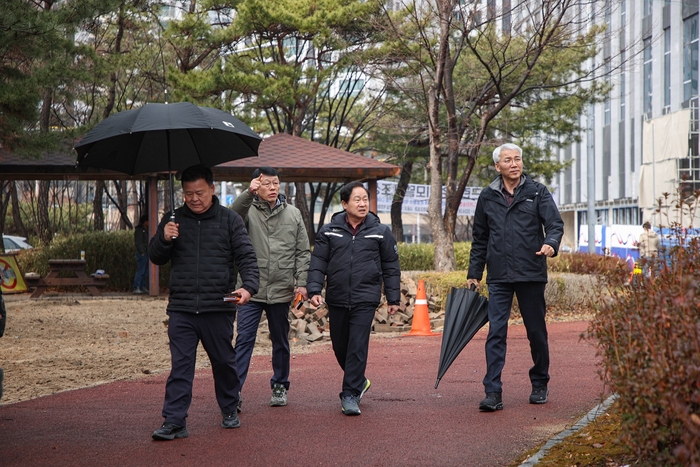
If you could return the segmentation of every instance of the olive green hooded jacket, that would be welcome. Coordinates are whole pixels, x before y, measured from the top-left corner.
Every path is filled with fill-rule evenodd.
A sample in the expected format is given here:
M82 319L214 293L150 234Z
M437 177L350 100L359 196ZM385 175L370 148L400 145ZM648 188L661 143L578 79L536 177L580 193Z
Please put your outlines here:
M230 208L243 218L256 254L260 273L259 292L250 300L267 303L281 303L293 301L295 287L306 287L307 277L310 259L310 250L308 237L300 211L294 206L287 204L284 195L279 195L277 205L271 209L269 203L262 201L245 189L236 199Z

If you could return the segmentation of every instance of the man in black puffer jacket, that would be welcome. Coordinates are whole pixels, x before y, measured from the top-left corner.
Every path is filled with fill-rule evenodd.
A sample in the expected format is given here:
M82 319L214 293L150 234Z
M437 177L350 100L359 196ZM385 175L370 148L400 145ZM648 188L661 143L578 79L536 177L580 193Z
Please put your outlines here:
M197 345L201 342L211 361L217 399L223 415L222 428L236 428L241 425L236 413L239 383L232 340L236 306L234 302L224 301L224 296L232 292L239 295L238 304L246 304L259 289L259 273L255 253L241 217L237 214L220 205L214 194L212 170L202 166L193 166L184 171L181 177L185 201L185 205L175 211L175 222L169 219L169 214L164 217L149 245L149 257L154 264L162 265L171 260L168 332L172 362L171 372L166 384L166 391L162 414L165 419L163 425L151 435L155 440L169 440L188 437L185 420L191 402ZM241 274L242 286L235 291L236 277L235 268Z
M479 404L479 411L490 412L503 409L501 373L505 363L508 325L514 293L516 295L530 345L534 365L529 372L532 389L529 402L533 404L547 403L549 375L549 360L548 337L545 319L546 307L544 294L547 280L547 258L557 254L563 234L564 224L552 196L545 186L534 181L523 173L522 149L516 145L508 143L494 149L493 156L496 170L501 174L480 193L474 216L473 239L467 281L469 285L479 286L486 266L487 270L486 281L489 293L488 311L489 331L485 345L487 365L487 371L483 381L487 397Z
M340 394L342 410L345 415L360 415L359 402L371 383L365 376L369 341L373 318L381 299L383 283L390 315L396 313L400 300L400 272L397 245L389 227L380 223L379 218L369 211L369 193L360 182L351 182L340 189L341 202L345 211L335 214L330 223L323 226L317 234L310 264L307 282L307 291L313 305L318 307L324 302L321 293L326 280L326 301L328 305L331 337L336 358L344 372L342 390Z

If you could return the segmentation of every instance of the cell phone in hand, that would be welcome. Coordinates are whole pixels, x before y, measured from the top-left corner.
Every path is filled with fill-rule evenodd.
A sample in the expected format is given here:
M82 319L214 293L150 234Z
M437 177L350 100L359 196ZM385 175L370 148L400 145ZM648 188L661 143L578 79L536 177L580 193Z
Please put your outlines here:
M237 293L229 293L225 295L223 299L226 302L238 302L240 298L240 295Z

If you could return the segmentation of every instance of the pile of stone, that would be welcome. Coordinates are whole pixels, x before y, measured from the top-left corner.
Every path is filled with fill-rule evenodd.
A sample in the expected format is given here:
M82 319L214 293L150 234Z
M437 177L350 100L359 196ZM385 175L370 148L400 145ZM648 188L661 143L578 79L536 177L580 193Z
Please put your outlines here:
M317 342L326 339L330 339L328 309L325 303L319 307L315 307L305 300L298 308L291 306L290 311L290 342L297 343ZM389 316L385 297L382 297L382 301L376 311L373 323L373 332L410 332L412 323L417 288L415 280L402 274L401 281L401 300L398 313ZM444 322L444 311L437 311L435 300L428 295L428 308L432 331L440 331ZM267 324L263 314L263 319L260 324L259 333L267 334Z

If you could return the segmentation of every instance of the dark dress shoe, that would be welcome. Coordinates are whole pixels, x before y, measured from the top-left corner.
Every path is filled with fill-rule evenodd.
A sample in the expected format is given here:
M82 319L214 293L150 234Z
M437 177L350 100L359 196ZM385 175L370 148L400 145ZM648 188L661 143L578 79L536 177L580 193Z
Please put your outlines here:
M538 387L533 387L531 394L528 401L532 404L544 404L547 402L548 394L548 388L545 386Z
M155 440L172 440L176 438L187 438L189 434L185 426L176 425L172 423L166 422L158 429L153 432L152 437Z
M502 410L503 408L501 393L487 393L485 399L480 402L479 406L479 410L485 412L492 412L498 410Z

